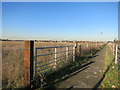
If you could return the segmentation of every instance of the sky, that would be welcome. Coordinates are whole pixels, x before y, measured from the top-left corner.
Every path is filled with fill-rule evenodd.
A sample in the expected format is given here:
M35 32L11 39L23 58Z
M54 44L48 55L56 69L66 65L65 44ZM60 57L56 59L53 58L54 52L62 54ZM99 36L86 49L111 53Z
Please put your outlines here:
M119 0L2 0L2 2L119 2Z
M120 40L120 17L118 17L118 40ZM118 15L120 15L120 1L118 4Z
M2 5L2 38L11 39L19 39L17 40L23 39L27 40L31 39L40 40L74 40L91 41L110 40L114 40L118 35L118 3L116 2L3 2Z

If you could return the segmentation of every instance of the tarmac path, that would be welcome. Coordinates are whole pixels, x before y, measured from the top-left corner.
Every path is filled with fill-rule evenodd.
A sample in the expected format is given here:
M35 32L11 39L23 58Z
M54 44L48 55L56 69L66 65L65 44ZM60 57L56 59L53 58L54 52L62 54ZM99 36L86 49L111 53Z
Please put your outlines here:
M102 71L104 68L104 62L106 50L106 45L103 49L98 52L97 51L97 56L92 59L89 63L89 64L85 66L85 67L79 70L77 74L73 75L69 78L60 83L59 84L57 87L58 88L67 88L68 90L72 90L72 88L94 88L100 80L102 77Z

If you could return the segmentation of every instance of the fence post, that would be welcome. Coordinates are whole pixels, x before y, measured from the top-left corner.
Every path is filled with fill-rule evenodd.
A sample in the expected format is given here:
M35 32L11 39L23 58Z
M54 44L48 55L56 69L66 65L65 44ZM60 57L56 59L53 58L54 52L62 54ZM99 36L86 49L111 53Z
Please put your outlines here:
M118 45L116 43L116 48L115 59L115 64L117 64L117 55L118 49Z
M79 55L82 56L82 53L81 55L82 51L82 46L80 45Z
M86 44L87 46L88 49L88 43Z
M80 56L80 47L79 43L76 43L76 50L77 52L76 53L77 57Z
M23 82L25 86L31 86L31 82L33 79L33 73L34 69L33 71L34 56L34 41L25 41L24 50L24 82Z
M34 67L34 71L33 69L34 72L33 77L34 75L34 78L37 73L36 70L37 72L37 67L36 69L37 65L36 63L37 61L37 56L36 58L37 53L37 49L35 47L35 40L34 42L34 65L33 63Z
M113 55L115 55L115 44L113 42L112 46L113 44Z
M68 60L68 49L70 48L66 47L66 63Z
M76 51L76 42L75 45L73 47L73 63L75 61Z
M55 64L54 68L56 68L57 62L56 64L57 58L56 60L57 56L57 52L56 54L57 50L57 48L55 48Z

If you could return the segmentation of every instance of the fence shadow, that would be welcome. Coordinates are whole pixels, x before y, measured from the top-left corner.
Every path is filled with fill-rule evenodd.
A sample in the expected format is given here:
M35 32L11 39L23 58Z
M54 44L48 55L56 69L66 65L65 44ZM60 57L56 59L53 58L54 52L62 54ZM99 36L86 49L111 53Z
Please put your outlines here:
M100 86L106 75L106 74L109 70L112 65L112 64L114 60L110 63L110 64L105 71L103 75L96 85L94 86L92 90L97 90L99 86Z
M47 81L47 87L51 87L52 86L53 88L53 84L56 84L65 80L71 77L72 76L73 76L82 71L90 67L91 66L87 66L89 65L95 62L96 61L90 61L88 62L83 65L79 65L75 67L73 67L74 65L74 64L66 66L52 73L46 77ZM70 69L72 66L73 68L74 69Z
M88 57L82 56L80 56L76 57L76 58L75 62L71 62L70 64L66 65L61 68L60 68L53 72L45 76L45 85L41 88L45 88L43 89L47 88L51 88L55 89L56 88L55 85L58 84L58 83L63 81L71 77L84 70L90 67L89 65L95 62L96 61L91 61L97 56L99 55L95 54L99 51L95 51L93 55L91 56L86 56ZM42 82L38 83L38 85L33 88L40 88L41 83ZM39 81L41 77L38 77L38 81Z

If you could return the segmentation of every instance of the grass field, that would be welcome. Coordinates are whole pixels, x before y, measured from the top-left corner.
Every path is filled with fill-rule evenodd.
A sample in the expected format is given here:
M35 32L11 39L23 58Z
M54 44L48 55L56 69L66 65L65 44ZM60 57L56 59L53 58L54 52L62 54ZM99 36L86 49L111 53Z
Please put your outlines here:
M24 46L24 42L22 41L2 41L2 80L3 88L16 88L25 86L23 84L23 76L24 78L23 71L24 70L23 63L23 58ZM103 45L103 43L79 43L81 46L80 53L80 57L84 57L89 56L92 52L93 51L100 48L101 45ZM63 43L57 42L35 42L35 47L45 47L58 46L75 45L75 43L71 43L61 42ZM52 52L54 52L54 50L49 50L41 51L41 50L37 53L40 54L44 54ZM39 60L44 60L49 59L53 56L48 56L50 57L40 57ZM60 54L57 56L65 54L63 53L61 54ZM58 51L60 51L59 48Z
M3 89L5 87L9 88L12 87L19 87L24 85L22 83L23 79L23 69L24 71L23 62L23 53L24 47L23 49L24 45L24 42L11 42L7 41L9 42L2 42L2 76L3 80L2 81L3 85Z

